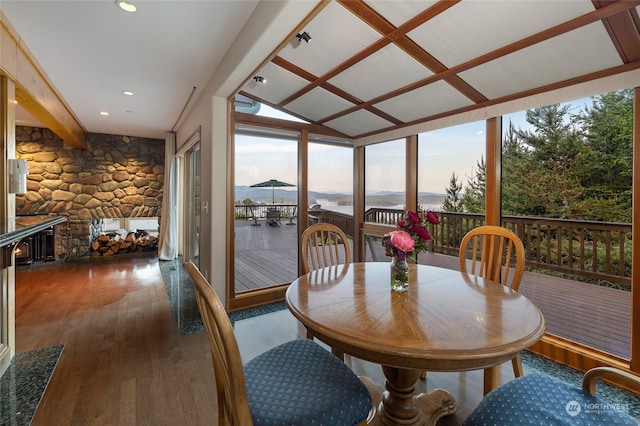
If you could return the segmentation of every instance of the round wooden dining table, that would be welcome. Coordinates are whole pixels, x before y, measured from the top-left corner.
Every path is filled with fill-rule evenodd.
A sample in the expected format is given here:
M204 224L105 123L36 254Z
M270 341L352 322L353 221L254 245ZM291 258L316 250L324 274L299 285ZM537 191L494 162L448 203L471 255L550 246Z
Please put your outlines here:
M390 264L382 262L367 262L325 267L301 276L291 284L286 293L286 302L290 311L313 335L339 352L381 365L386 379L374 423L392 425L435 424L439 418L455 412L455 398L443 389L417 395L415 389L421 371L463 371L479 369L497 369L498 365L511 359L522 350L536 343L544 335L546 323L541 311L523 295L498 283L454 270L423 265L410 264L408 291L400 292L390 290ZM497 380L497 374L489 374L489 380Z

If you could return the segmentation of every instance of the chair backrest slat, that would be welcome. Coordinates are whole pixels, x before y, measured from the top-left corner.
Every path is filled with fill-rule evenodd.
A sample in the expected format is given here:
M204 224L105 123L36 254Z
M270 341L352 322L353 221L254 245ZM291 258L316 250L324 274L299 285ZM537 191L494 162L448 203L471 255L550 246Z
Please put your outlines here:
M302 261L305 272L343 263L351 263L351 249L346 235L341 229L334 225L326 223L319 223L309 226L303 233L301 239L302 257Z
M524 246L515 233L503 227L486 225L470 230L463 238L459 249L460 270L465 273L469 269L469 274L480 276L498 282L515 290L519 288L520 283L524 270L525 259ZM470 267L466 266L469 260ZM466 259L469 254L471 259Z
M249 426L253 425L251 413L248 402L242 362L238 345L232 326L225 309L220 300L206 279L192 262L188 262L185 266L195 286L196 301L209 338L211 352L215 376L218 401L218 424L222 426Z

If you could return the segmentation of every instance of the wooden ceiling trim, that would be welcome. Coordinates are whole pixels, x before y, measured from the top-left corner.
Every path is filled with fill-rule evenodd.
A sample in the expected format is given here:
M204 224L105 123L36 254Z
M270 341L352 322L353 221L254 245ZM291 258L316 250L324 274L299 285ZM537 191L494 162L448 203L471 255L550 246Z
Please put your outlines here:
M401 124L402 121L380 110L369 105L364 107L359 107L363 102L362 100L325 81L317 86L316 83L320 82L324 78L317 78L312 74L293 64L280 57L276 57L272 62L276 65L307 80L312 82L312 84L304 88L299 92L307 93L309 87L320 87L352 103L357 106L354 110L366 109L370 112L386 120L395 124ZM285 110L284 106L299 97L295 94L278 103L277 108ZM314 122L317 123L322 123L334 118L339 118L347 113L343 111L329 119L325 118Z
M319 86L330 92L335 94L355 104L360 104L362 100L325 81L319 84L316 84L323 79L317 77L305 70L295 65L280 57L276 57L273 61L273 64L277 65L288 71L297 75L311 82L312 84L303 88L304 92L300 96L305 93L309 93L308 87L317 87ZM286 105L299 97L294 95L295 94L278 103L279 107Z
M395 28L368 6L360 1L356 2L342 0L342 4L378 31L392 39L397 45L436 74L363 103L318 121L325 122L341 116L386 100L419 88L440 80L444 80L477 104L484 104L488 99L461 79L457 74L471 68L475 67L533 45L605 18L628 10L635 6L629 3L640 4L640 0L630 2L620 1L608 4L601 8L567 22L548 29L476 58L451 68L447 68L407 37L406 33L437 14L451 7L451 2L441 1L428 10L409 21L399 28ZM341 69L346 69L349 61L343 63Z
M438 74L446 71L447 67L426 51L406 35L409 32L452 7L460 1L442 0L411 19L399 27L395 27L369 6L361 1L350 1L340 0L339 3L349 10L374 29L393 42L401 49L432 72ZM451 77L446 80L450 85L475 103L484 102L487 98L458 77Z
M443 80L471 100L476 105L463 108L464 110L493 104L487 98L458 76L459 73L584 26L599 21L608 22L616 41L630 33L638 34L637 27L638 17L634 7L640 4L640 0L636 0L607 2L596 6L596 10L535 34L453 67L448 68L406 36L406 33L456 4L459 0L453 1L442 0L401 26L396 28L377 12L361 1L338 0L338 2L373 28L382 34L383 38L337 66L319 78L277 56L273 59L273 63L284 68L311 83L280 102L274 107L286 110L284 106L316 87L321 87L354 104L354 106L316 121L319 125L359 110L365 109L401 127L409 125L377 109L373 105L438 81ZM367 101L361 100L328 83L330 79L392 42L436 74ZM640 48L624 48L625 44L618 42L619 50L632 57L640 53ZM623 25L625 30L619 30L617 25ZM615 15L628 16L624 20ZM435 119L431 117L423 121Z
M620 1L608 5L602 8L533 35L525 38L503 47L448 69L438 74L426 78L366 102L363 106L369 103L375 104L427 85L439 80L447 80L455 77L462 72L507 55L540 42L546 40L591 23L599 21L615 14L623 12L640 4L640 0L631 0L628 2L624 1Z
M359 109L364 109L388 121L397 125L403 123L403 121L379 109L372 106L366 106L368 107L361 108ZM337 115L341 116L343 116L346 114L343 112ZM323 118L322 123L329 121L330 120L324 119Z
M309 80L310 84L294 93L280 102L281 105L286 105L299 97L307 93L316 87L321 86L326 89L324 86L328 80L339 74L369 56L391 43L391 41L383 38L337 66L322 76L319 77L315 76L313 80ZM281 58L278 59L281 61L288 62ZM292 66L297 68L295 65L291 64Z
M572 86L613 76L638 69L640 69L640 61L634 62L576 77L562 81L553 83L524 91L489 100L483 103L467 106L426 117L399 125L354 136L353 139L358 139L377 135L378 134L412 126L423 123L475 110L505 103L523 98Z
M505 56L507 55L561 35L595 22L600 21L616 14L624 12L636 6L640 5L640 0L621 0L591 12L545 30L473 59L453 67L442 73L443 77L448 74L456 74Z
M315 75L296 65L286 60L279 56L275 56L271 62L275 65L280 67L306 80L310 82L314 82L318 79ZM290 103L283 101L279 104L283 104Z
M360 103L353 107L317 121L317 123L323 123L356 111L360 109L371 107L375 104L419 88L440 80L444 80L462 93L469 94L469 98L478 105L487 105L488 100L459 77L458 73L515 52L522 49L581 27L627 11L635 5L640 4L640 0L632 0L628 1L621 1L610 3L599 9L515 42L511 44L451 68L446 68L437 74L365 102ZM367 16L378 13L370 9L366 12ZM396 126L405 127L408 123L403 123ZM435 118L430 118L422 121L428 121ZM353 2L346 2L349 6Z
M308 130L312 134L348 140L353 140L349 136L335 130L322 125L303 123L282 119L273 118L238 112L234 112L235 124L256 125L261 127L296 131Z
M372 102L362 102L362 103L341 111L337 113L323 118L314 122L317 124L323 124L330 121L340 118L344 116L363 109L368 111L396 125L404 124L404 122L393 116L372 106Z
M400 28L396 28L362 1L351 1L337 0L341 5L382 34L383 38L337 66L322 76L317 77L279 57L275 57L272 62L307 80L311 83L279 102L277 107L281 108L317 87L321 87L359 106L325 118L316 122L326 122L344 115L352 111L365 109L393 123L399 124L403 122L373 107L371 103L365 103L328 83L329 80L344 71L373 54L392 42L401 42L401 48L429 69L436 70L445 70L446 67L406 37L406 33L454 5L461 0L449 1L442 0L435 5L410 20ZM471 99L480 99L481 95L473 90L466 84L460 84L461 93L469 93ZM453 84L459 83L453 80Z
M475 103L485 102L488 99L462 79L456 75L446 75L448 68L441 64L438 72L434 73L437 78L435 79L442 79L447 81L453 88L457 90L469 99ZM406 37L404 37L396 43L398 46L425 66L432 61L438 61L413 41ZM425 80L435 81L428 78Z
M306 125L309 121L309 119L298 114L285 108L277 106L277 105L270 102L260 97L248 93L244 91L240 91L239 94L240 94L261 103L269 106L275 109L278 109L292 116L304 121Z
M340 4L370 26L384 37L395 44L417 60L435 74L446 70L446 67L440 62L421 48L406 36L407 33L428 21L458 3L461 0L441 0L437 3L411 19L399 27L394 26L368 5L361 1L353 1L339 0Z
M324 123L361 109L365 109L370 112L395 124L401 124L402 121L372 106L374 102L364 102L328 83L330 79L373 54L392 42L434 73L445 71L446 67L405 35L406 33L448 9L460 1L442 0L398 28L395 27L362 1L337 1L385 37L350 58L322 76L316 77L297 66L279 57L275 57L272 62L307 80L311 83L279 102L278 107L283 107L316 87L321 87L355 104L355 106L317 121L315 123ZM457 76L448 77L447 82L474 102L484 102L486 98Z
M442 79L438 76L434 75L419 81L371 99L349 108L333 115L317 121L319 123L326 122L340 117L347 114L352 113L358 110L372 107L375 104L419 88Z
M64 100L28 48L12 26L2 11L0 9L0 73L7 76L15 84L16 90L15 96L21 107L46 126L59 137L74 148L86 149L86 131L71 109Z
M623 62L626 63L640 59L640 34L638 30L638 24L640 20L638 16L637 10L634 8L611 16L602 21ZM597 8L600 8L607 4L597 0L592 1Z

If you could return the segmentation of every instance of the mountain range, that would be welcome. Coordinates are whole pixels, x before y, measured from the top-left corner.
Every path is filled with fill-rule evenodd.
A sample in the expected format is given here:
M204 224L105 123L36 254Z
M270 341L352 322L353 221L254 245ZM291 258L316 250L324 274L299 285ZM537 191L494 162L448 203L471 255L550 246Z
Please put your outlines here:
M236 202L241 203L248 198L255 203L261 203L270 204L272 201L272 195L276 203L285 204L295 204L297 201L297 190L294 189L274 188L273 193L271 188L254 188L247 186L235 186L235 198ZM367 205L384 206L396 206L404 203L404 193L400 192L386 191L367 195ZM310 206L320 200L324 200L341 205L352 205L352 194L342 193L323 192L309 191L308 196ZM422 192L417 195L419 203L425 205L441 205L446 195L428 192Z

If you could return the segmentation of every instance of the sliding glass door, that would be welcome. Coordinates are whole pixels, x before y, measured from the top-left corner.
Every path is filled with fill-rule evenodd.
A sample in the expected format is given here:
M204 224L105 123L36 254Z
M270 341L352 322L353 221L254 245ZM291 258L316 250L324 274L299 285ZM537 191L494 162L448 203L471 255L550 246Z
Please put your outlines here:
M298 206L298 135L260 133L251 135L244 132L236 132L235 143L235 179L234 214L235 236L234 251L235 279L234 294L263 289L289 283L298 277L298 228L297 224Z
M185 262L192 261L194 264L199 265L200 221L201 200L200 169L200 144L196 144L186 152L181 163L183 167L184 184L183 185L184 191L182 195L182 200L184 208L184 219L182 228L184 231L184 240L183 255Z

